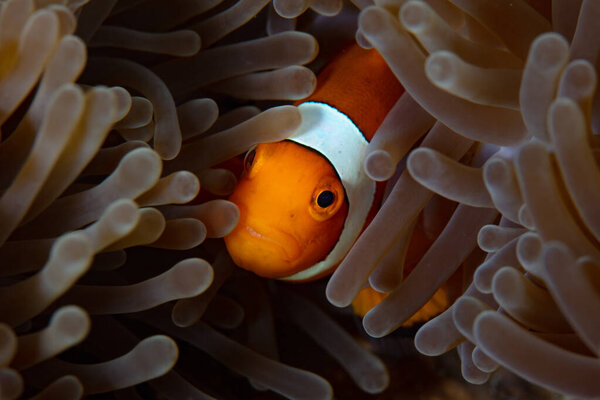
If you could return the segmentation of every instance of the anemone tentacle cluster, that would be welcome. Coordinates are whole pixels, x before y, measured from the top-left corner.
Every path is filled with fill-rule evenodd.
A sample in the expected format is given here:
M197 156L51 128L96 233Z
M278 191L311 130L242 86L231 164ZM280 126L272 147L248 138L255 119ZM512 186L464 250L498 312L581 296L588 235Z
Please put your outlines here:
M556 392L579 398L598 398L600 369L600 238L598 228L598 189L600 185L598 142L600 106L597 83L600 48L600 6L597 1L507 2L459 0L444 1L382 0L362 11L358 25L364 46L376 47L407 91L380 129L365 160L365 168L375 180L390 178L395 165L406 155L406 167L373 223L368 227L328 284L328 297L336 304L347 305L364 283L391 294L363 318L364 328L375 337L387 335L422 306L442 283L467 259L472 266L466 275L464 293L448 310L421 327L414 341L419 352L437 356L457 347L466 381L483 384L498 367L504 367L528 380ZM427 226L433 196L439 195L457 204L453 215L412 273L402 281L390 270L386 254L401 254L416 220ZM476 145L476 156L457 162L471 143ZM468 142L461 153L456 154L456 137ZM420 146L413 150L408 149L427 132ZM348 282L346 276L361 276L360 282ZM416 114L415 122L406 122L405 116Z
M276 317L300 328L335 359L363 392L380 394L391 382L385 364L347 332L329 314L285 285L260 279L236 268L219 240L234 228L239 214L235 205L222 198L232 192L237 178L220 164L259 143L286 139L301 123L297 108L285 104L309 96L317 83L309 62L317 70L337 48L330 45L345 34L364 47L376 47L406 89L370 144L364 167L373 180L392 180L385 204L329 282L326 293L333 305L346 306L366 284L391 294L362 320L366 331L373 336L387 335L422 307L462 264L465 278L464 293L452 307L421 328L415 340L419 351L434 356L457 346L466 380L481 384L500 366L551 390L583 398L598 398L600 310L600 230L597 215L599 103L596 87L600 41L597 0L560 0L548 1L410 0L241 0L8 0L0 4L0 398L76 399L89 394L109 393L117 398L236 398L236 389L202 380L196 355L203 352L215 361L207 367L247 380L256 391L270 390L291 399L332 399L332 385L320 375L286 364L277 344ZM401 267L415 226L422 228L434 243L409 275ZM339 14L343 7L352 11L344 21L360 22L338 32L318 19Z
M294 20L280 18L269 1L224 1L8 0L0 3L0 122L3 136L0 145L0 398L76 399L85 395L110 392L129 398L140 397L134 386L146 381L155 395L171 398L212 398L174 369L184 340L248 379L260 390L270 389L289 398L331 398L331 385L318 375L279 363L269 295L263 284L235 269L219 240L234 228L239 214L236 205L221 198L230 194L237 180L231 171L214 166L241 153L256 143L285 139L301 122L295 106L272 107L264 111L242 102L271 100L288 101L306 97L315 88L314 72L303 66L317 55L317 43L310 34L290 31ZM304 300L295 296L288 306L302 309L300 320L316 315L324 329L316 341L345 343L333 356L350 362L354 378L365 391L378 392L387 385L387 370L380 360L363 349L329 317ZM225 37L269 9L269 36L252 26L236 40ZM311 8L326 14L338 12L342 2L316 1ZM230 332L242 325L246 338L234 340L215 328ZM237 285L236 299L220 290ZM242 100L227 106L227 97Z

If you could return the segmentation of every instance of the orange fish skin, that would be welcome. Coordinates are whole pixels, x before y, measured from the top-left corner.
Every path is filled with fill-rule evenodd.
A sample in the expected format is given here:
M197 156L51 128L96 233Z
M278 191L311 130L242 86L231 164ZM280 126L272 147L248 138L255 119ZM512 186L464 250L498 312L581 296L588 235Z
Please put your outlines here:
M343 188L335 171L325 158L310 149L289 141L261 144L257 146L253 162L247 169L230 198L240 209L240 221L232 233L225 237L225 243L235 263L242 268L247 269L263 277L278 278L289 276L316 263L329 253L339 238L348 210ZM319 193L327 189L336 195L335 203L325 209L319 207L316 201Z
M306 99L295 103L295 106L308 101L329 104L349 117L356 125L368 141L370 141L390 110L405 90L379 53L375 49L367 50L362 48L357 45L353 45L346 48L318 74L317 86L313 94Z
M339 166L322 154L308 149L300 144L286 141L277 143L258 145L253 167L240 178L237 188L229 200L237 204L240 210L240 219L234 231L224 239L234 261L239 266L267 278L293 278L293 282L303 282L318 279L332 272L339 262L313 272L310 268L328 257L343 231L349 209L348 198L334 216L326 221L316 221L307 200L310 196L314 208L314 192L322 177L334 177L343 194L345 189L340 181ZM317 88L311 96L295 105L308 102L329 105L344 115L355 125L366 144L373 136L376 130L404 90L377 51L363 49L354 45L343 50L318 76ZM366 219L360 227L364 228L372 218L379 207L383 191L383 184L378 184ZM311 180L305 177L301 184L296 182L299 173L310 171ZM359 165L363 162L359 156L350 161ZM293 274L307 270L301 278Z

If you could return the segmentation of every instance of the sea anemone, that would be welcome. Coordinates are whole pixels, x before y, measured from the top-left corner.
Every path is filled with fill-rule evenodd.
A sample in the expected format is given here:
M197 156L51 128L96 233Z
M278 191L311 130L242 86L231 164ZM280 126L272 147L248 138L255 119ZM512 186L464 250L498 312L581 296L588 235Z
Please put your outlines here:
M600 10L597 1L568 2L552 1L552 20L548 3L516 1L504 2L457 0L450 2L410 1L378 1L360 14L359 30L366 45L376 47L408 92L387 117L402 121L394 132L384 121L381 140L371 142L372 151L365 160L365 167L374 178L387 179L415 141L428 132L407 158L406 167L373 223L365 231L329 283L328 294L335 304L346 305L369 279L372 286L392 293L363 318L364 328L375 337L389 333L420 308L443 282L467 259L465 292L452 307L423 326L414 340L419 352L436 356L458 346L464 379L482 384L501 365L532 382L561 393L582 398L596 398L600 393L597 378L600 374L600 307L600 252L596 192L600 179L597 153L600 110L596 89L600 34L597 20ZM415 220L428 218L428 201L434 193L458 203L451 219L411 274L400 282L393 276L382 283L378 265L385 265L386 254L405 242ZM456 162L473 143L477 146L475 155L460 163ZM399 116L417 114L414 124ZM346 276L360 277L353 283Z
M335 378L339 367L327 379L352 380L364 393L381 393L391 381L385 363L369 349L377 345L349 333L347 320L321 302L323 281L301 287L263 280L235 267L220 240L232 230L239 216L236 206L225 199L237 182L227 162L257 143L283 140L300 126L299 111L288 103L308 96L315 88L315 71L351 40L378 49L406 89L369 146L364 168L372 178L394 184L377 216L327 285L326 295L334 305L348 305L366 283L390 295L363 319L367 332L378 337L393 331L429 300L461 264L466 286L475 270L474 282L454 306L422 328L415 344L425 354L440 354L458 344L466 379L480 383L499 365L554 391L589 397L599 391L590 377L598 372L598 321L581 311L598 306L597 239L589 191L595 181L595 139L589 132L600 114L594 101L597 5L584 0L578 24L574 3L557 1L552 24L522 0L492 9L494 2L458 1L387 1L353 0L351 5L338 0L8 0L0 3L0 116L3 136L0 148L0 398L76 399L89 394L109 394L117 398L241 398L250 390L270 390L290 399L326 399L334 396L331 382L308 370L325 361L290 363L303 357L305 349L295 345L297 326L341 367L343 378ZM415 226L421 227L434 243L409 275L401 267ZM553 376L552 363L564 362L569 373ZM547 32L553 28L567 38L575 37L569 53L566 40ZM561 276L563 263L573 264L568 281ZM345 6L337 25L321 18L337 15ZM564 131L578 129L576 145ZM523 357L529 351L549 358ZM292 341L292 350L278 344ZM355 31L358 9L363 10Z
M292 31L296 18L309 8L327 16L340 12L342 1L313 1L293 11L287 1L152 1L8 0L0 4L0 67L2 142L0 146L0 252L2 259L0 297L0 397L7 400L22 397L75 399L85 395L111 392L131 399L142 394L172 398L209 398L228 384L203 381L189 373L199 362L185 356L203 351L260 390L271 390L289 398L332 398L331 384L316 374L279 362L271 298L276 295L279 307L299 326L315 325L307 333L331 353L364 391L375 393L387 387L388 375L382 361L360 345L327 314L310 301L283 288L268 289L263 281L236 269L219 239L234 229L239 214L236 206L224 199L237 183L233 173L216 165L246 151L256 143L281 140L293 133L300 123L299 111L285 103L308 96L315 87L315 74L303 65L315 59L318 47L313 35ZM248 101L270 102L263 112ZM227 370L211 361L201 368ZM286 19L277 14L286 8Z

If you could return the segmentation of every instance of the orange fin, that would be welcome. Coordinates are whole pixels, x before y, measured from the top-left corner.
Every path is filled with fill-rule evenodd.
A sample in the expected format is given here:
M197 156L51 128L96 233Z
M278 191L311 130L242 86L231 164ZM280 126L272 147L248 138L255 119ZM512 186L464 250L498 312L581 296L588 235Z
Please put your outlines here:
M417 324L426 322L444 311L456 300L457 296L462 291L456 286L462 286L462 268L459 268L433 295L426 304L401 325L403 327L411 327ZM376 306L390 294L379 292L369 286L361 290L352 302L352 306L354 313L362 318L369 311Z

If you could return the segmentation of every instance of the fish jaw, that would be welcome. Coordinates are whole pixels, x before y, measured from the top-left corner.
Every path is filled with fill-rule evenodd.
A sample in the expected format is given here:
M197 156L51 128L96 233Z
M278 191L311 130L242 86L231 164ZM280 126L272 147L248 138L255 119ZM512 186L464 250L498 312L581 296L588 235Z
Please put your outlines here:
M290 275L305 267L299 262L303 251L301 244L293 235L284 231L257 221L248 221L248 218L243 218L233 231L225 238L225 244L234 262L240 267L263 277L272 278L280 278Z

